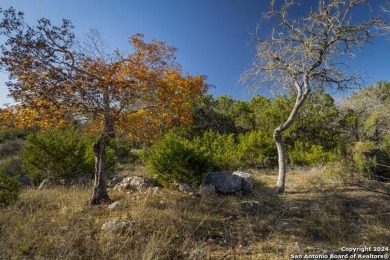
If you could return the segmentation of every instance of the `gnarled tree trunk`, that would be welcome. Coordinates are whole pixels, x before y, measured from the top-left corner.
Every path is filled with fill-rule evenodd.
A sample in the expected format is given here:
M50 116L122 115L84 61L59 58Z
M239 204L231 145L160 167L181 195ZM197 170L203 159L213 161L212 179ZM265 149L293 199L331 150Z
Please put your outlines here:
M304 103L308 96L310 92L310 86L308 82L308 78L305 76L303 85L296 82L295 86L297 90L297 95L294 107L291 112L288 119L283 123L276 128L273 135L277 147L278 155L278 164L279 168L278 173L278 180L275 189L277 193L281 193L285 191L285 183L287 167L287 161L284 143L283 142L283 138L282 133L290 127L298 115L299 110ZM302 93L303 87L305 91Z
M109 115L105 115L105 123L103 131L100 137L96 143L95 143L93 148L95 156L95 174L94 183L93 194L90 200L90 204L94 205L103 203L110 202L110 199L107 192L106 185L107 166L106 157L106 149L110 141L115 137L114 126L114 119Z

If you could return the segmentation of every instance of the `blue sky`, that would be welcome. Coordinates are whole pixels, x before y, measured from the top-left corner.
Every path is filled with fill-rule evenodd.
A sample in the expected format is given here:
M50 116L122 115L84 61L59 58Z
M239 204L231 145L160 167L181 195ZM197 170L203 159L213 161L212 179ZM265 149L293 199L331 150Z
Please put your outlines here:
M251 97L244 85L238 83L240 75L249 67L254 54L252 38L262 14L268 7L270 1L266 0L124 0L71 0L63 1L41 0L1 0L0 7L5 9L11 6L25 13L27 23L35 23L37 19L44 17L49 18L53 24L59 24L62 18L70 19L75 26L76 36L82 37L92 28L99 29L113 49L117 48L125 51L129 49L128 40L131 35L141 32L145 35L146 40L155 39L163 41L178 48L177 58L184 71L194 75L199 74L208 76L208 83L216 86L209 91L215 96L224 95L230 95L238 99L247 99ZM350 64L351 67L363 71L372 78L371 82L382 80L390 80L389 66L390 54L390 41L377 40L375 44L362 50ZM0 104L13 101L6 98L8 92L4 84L7 79L7 74L0 72Z

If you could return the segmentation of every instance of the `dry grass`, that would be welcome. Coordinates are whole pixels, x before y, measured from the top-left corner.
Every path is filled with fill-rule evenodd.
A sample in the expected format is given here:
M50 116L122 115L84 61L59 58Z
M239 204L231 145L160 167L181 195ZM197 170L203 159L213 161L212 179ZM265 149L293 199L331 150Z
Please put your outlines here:
M163 190L157 194L149 191L123 193L111 191L111 199L123 201L122 209L112 212L104 205L91 207L86 204L90 195L90 190L57 188L42 190L28 189L23 192L19 200L7 208L0 210L0 259L289 259L291 254L338 251L342 246L375 245L386 245L390 239L390 211L389 198L382 195L343 186L327 168L307 170L293 170L287 180L287 194L278 196L271 191L277 176L255 171L256 182L254 192L249 195L224 196L218 195L206 198L190 194L185 194L170 190ZM113 219L128 221L132 227L121 232L108 232L101 229L103 224ZM245 210L239 205L242 200L255 200L259 202L257 207Z

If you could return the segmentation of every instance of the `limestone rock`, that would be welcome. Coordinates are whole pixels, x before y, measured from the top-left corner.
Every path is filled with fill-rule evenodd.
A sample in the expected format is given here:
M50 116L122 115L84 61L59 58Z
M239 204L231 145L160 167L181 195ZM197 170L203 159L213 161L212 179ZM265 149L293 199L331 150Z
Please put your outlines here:
M149 180L142 178L143 177L134 176L130 182L130 187L136 190L141 190L154 187L155 185Z
M227 194L233 193L241 191L242 183L242 178L236 175L234 175L224 172L212 172L206 175L205 184L209 184L214 186L216 190L217 191L222 193Z
M118 201L114 202L108 206L108 208L111 212L112 211L118 210L122 208L122 203L121 201Z
M120 176L116 176L118 177L115 177L108 181L107 186L108 188L112 188L119 183L123 181L124 177Z
M250 192L252 189L254 182L254 180L251 173L248 172L236 171L231 174L234 175L239 176L242 180L241 190L245 193Z
M123 233L127 231L136 227L137 225L137 223L133 221L125 221L117 219L114 219L110 221L103 224L101 228L104 231L117 234Z
M193 192L193 191L190 185L186 183L177 183L176 185L179 191L186 193L188 193Z
M116 190L123 191L131 189L132 190L146 190L146 189L155 187L154 183L151 181L141 177L135 176L131 176L125 178L120 182L115 185L113 189Z

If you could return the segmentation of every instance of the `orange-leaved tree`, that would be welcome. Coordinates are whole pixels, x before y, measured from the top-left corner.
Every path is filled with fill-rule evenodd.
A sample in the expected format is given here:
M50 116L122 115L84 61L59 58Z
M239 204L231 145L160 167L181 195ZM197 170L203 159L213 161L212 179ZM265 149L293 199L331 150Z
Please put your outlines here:
M99 204L110 200L106 190L106 160L105 155L106 147L120 129L130 129L129 133L134 136L151 138L159 129L191 120L190 105L206 92L208 87L203 76L195 76L185 75L175 60L175 48L155 40L147 44L140 33L132 36L129 42L133 50L130 54L123 55L118 51L108 53L107 46L98 32L92 30L83 41L77 42L73 33L73 26L69 20L63 20L62 26L53 26L49 20L41 18L35 26L25 23L23 13L11 8L6 10L0 9L0 35L6 39L1 46L0 66L10 74L10 80L7 84L11 95L18 104L3 111L3 115L11 115L16 125L31 124L36 121L42 126L62 125L69 119L92 120L94 127L99 126L100 136L94 145L95 161L95 179L91 204Z

